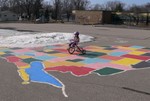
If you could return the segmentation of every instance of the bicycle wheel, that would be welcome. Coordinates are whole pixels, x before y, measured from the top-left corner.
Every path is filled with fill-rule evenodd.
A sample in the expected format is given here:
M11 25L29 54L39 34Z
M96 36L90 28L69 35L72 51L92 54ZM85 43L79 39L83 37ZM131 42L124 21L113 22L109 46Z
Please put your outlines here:
M86 54L86 50L85 50L81 47L76 47L78 48L78 52L80 52L82 54Z
M82 54L86 54L86 50L82 50Z
M73 47L69 47L68 51L71 55L72 54L75 52L75 48Z

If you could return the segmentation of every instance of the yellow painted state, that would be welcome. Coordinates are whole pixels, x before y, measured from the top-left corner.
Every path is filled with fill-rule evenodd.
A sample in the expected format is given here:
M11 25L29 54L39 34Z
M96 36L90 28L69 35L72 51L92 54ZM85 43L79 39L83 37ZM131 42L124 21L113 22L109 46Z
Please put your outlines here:
M20 55L21 56L16 56L22 59L25 59L32 58L32 56Z
M68 45L63 45L65 46L56 47L59 48L66 49L67 46L68 48Z
M147 52L137 51L132 51L134 52L130 52L129 54L136 55L141 55L146 53Z
M29 76L25 71L25 69L22 69L18 70L19 74L22 79L23 80L25 80L21 83L24 84L29 84Z
M130 50L134 51L138 49L136 48L132 48L128 47L118 46L117 48L121 49Z
M66 57L71 55L69 54L57 53L55 54L51 54L50 56L62 57Z
M0 55L4 55L5 53L4 52L0 52Z
M97 49L97 52L108 53L113 52L110 50L100 50L98 51Z
M47 68L60 66L79 66L80 67L85 65L82 63L68 62L70 61L64 61L62 62L43 62L43 63L46 69Z
M111 62L113 63L123 65L128 66L136 64L140 62L141 62L141 60L128 58L126 58L116 61Z
M54 50L49 49L45 49L44 52L52 52Z
M44 61L43 64L45 68L47 68L51 66L52 62L50 62Z
M30 68L30 65L28 63L27 65L21 66L16 66L20 69L25 69Z
M88 49L88 51L97 52L108 53L113 52L111 50L107 50L99 49Z

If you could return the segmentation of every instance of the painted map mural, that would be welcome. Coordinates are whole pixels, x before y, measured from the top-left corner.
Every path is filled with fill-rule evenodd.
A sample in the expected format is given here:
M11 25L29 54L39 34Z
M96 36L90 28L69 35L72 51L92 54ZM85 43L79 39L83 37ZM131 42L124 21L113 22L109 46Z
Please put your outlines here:
M67 50L68 45L54 45L52 46L41 47L35 48L0 48L0 58L6 59L8 62L13 63L17 66L19 75L22 79L23 80L22 84L28 84L31 82L45 83L61 89L65 97L68 97L65 91L65 85L57 78L47 72L48 71L57 71L63 73L70 72L72 75L80 77L82 76L86 76L92 73L97 74L100 76L104 76L113 75L127 71L131 70L135 70L150 67L150 48L146 48L141 46L101 46L103 47L95 46L88 46L83 48L88 52L84 55L79 54L81 53L75 53L72 55L69 54Z

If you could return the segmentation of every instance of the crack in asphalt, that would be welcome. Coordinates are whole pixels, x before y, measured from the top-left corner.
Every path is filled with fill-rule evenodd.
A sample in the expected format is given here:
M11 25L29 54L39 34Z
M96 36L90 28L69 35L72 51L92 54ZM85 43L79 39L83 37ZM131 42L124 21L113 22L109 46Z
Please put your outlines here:
M122 89L128 90L134 92L146 95L150 95L150 93L148 92L138 90L126 87L122 87Z
M143 40L145 40L150 39L150 37L148 37Z

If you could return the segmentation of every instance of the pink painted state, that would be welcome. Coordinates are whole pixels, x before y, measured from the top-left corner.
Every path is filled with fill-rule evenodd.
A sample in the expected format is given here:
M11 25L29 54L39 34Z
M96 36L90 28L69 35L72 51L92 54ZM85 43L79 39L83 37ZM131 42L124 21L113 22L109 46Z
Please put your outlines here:
M28 64L20 61L19 62L15 62L15 66L16 65L19 67L25 66L30 64Z
M94 71L95 69L84 67L68 66L57 66L59 67L47 68L44 70L49 71L59 71L64 73L69 72L70 72L77 76L82 76L90 74L90 72Z
M9 57L4 57L6 58L8 62L12 62L12 63L21 61L21 59L15 56L7 56Z
M36 57L37 56L41 56L46 55L45 53L41 52L35 52Z
M94 64L90 64L85 66L87 67L98 70L99 69L105 68L106 67L110 67L123 70L132 70L133 68L129 66L125 66L111 63L98 63Z
M58 49L54 49L52 50L58 51L64 53L68 53L67 49L60 49L56 48Z
M111 51L113 52L132 52L132 50L124 49L117 49L115 50Z
M43 50L43 47L32 47L34 48L30 48L28 49L35 50Z
M34 51L27 48L23 49L14 50L11 52L19 53L28 52L32 52Z
M66 46L63 44L57 44L52 46L61 47Z
M60 58L55 58L51 60L48 61L50 62L59 62L68 60L81 59L86 59L83 57L77 56L75 55L71 55L73 56L69 56Z

